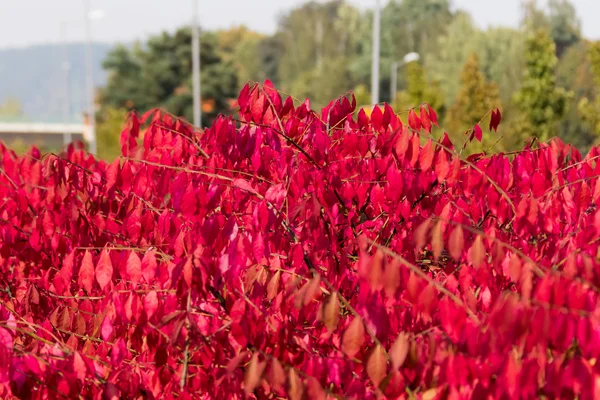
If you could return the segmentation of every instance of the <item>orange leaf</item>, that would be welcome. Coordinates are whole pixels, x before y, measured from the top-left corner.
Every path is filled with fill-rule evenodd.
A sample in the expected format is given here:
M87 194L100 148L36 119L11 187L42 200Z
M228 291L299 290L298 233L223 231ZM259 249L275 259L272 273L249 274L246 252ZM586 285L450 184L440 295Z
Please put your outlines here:
M270 280L267 286L267 297L269 301L271 301L277 296L279 285L281 273L280 271L277 271Z
M317 274L300 289L296 295L295 300L295 307L299 309L309 304L314 298L320 286L320 276L321 275Z
M317 379L313 377L309 377L306 384L307 388L307 398L314 400L326 400L328 399L327 395L323 389L321 385Z
M414 237L416 245L416 250L421 251L427 242L427 234L431 223L431 219L427 218L420 226L415 229Z
M267 380L272 387L276 390L283 390L285 387L285 383L286 379L285 372L281 364L277 358L273 358L271 362L269 372L267 376Z
M183 267L183 276L188 288L190 288L192 284L193 272L192 260L189 256Z
M435 260L438 260L442 252L444 247L442 231L441 227L442 223L438 221L435 225L432 230L432 238L431 243L434 256Z
M235 371L243 359L247 356L247 352L246 351L242 351L242 352L233 358L228 362L226 366L227 374L230 375Z
M395 341L390 351L390 356L393 368L396 370L400 368L404 363L408 355L410 348L410 343L409 336L406 332L401 332Z
M342 339L342 352L352 359L355 355L359 352L365 341L364 337L365 333L365 329L363 323L361 319L356 316L344 333Z
M244 386L245 395L249 396L259 384L262 378L262 375L266 365L266 361L259 361L258 356L259 356L258 352L255 352L252 357L245 375Z
M377 388L386 375L387 363L385 353L381 345L376 345L367 362L366 368L368 376L373 382Z
M337 327L339 321L340 311L340 306L337 292L333 292L329 297L326 302L323 303L323 317L324 323L327 328L329 332L333 332Z
M393 261L385 263L383 280L384 282L384 287L387 297L393 297L400 284L400 266L399 262L395 259L391 260Z
M298 375L294 368L290 368L289 373L289 378L288 395L291 400L302 400L304 390L303 383L301 379Z
M374 291L380 290L382 282L384 256L381 250L378 248L371 260L370 267L368 273L368 278L371 289Z
M518 255L514 254L513 254L510 260L509 265L509 276L512 281L513 279L513 282L518 283L521 277L521 270L522 264L520 259Z
M483 264L485 255L485 251L481 235L478 235L470 249L469 258L470 256L470 261L475 268L479 268Z
M462 227L459 225L454 229L450 235L449 240L449 252L452 257L457 261L461 259L464 245L464 237Z

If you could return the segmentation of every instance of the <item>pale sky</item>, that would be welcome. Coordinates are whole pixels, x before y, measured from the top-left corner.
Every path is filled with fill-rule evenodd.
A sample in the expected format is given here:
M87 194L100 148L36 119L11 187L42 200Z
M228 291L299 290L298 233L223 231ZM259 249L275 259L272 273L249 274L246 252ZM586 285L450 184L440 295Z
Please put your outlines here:
M72 41L81 41L84 36L83 15L83 0L0 0L0 48L20 47L33 44L56 43L60 42L60 24L64 21L67 25L67 40ZM130 42L166 30L170 31L189 22L191 16L192 0L91 0L92 9L101 9L105 14L103 19L92 22L93 41L116 42ZM206 29L227 28L236 25L243 24L254 30L270 34L276 30L276 19L278 15L305 2L301 0L198 0L200 9L200 23ZM494 25L518 26L520 18L520 0L453 0L454 8L461 8L469 11L479 26L483 27ZM584 36L593 39L600 39L600 25L597 21L600 11L600 0L573 0L582 21ZM353 4L362 8L371 7L376 0L349 0ZM545 0L539 0L542 5Z

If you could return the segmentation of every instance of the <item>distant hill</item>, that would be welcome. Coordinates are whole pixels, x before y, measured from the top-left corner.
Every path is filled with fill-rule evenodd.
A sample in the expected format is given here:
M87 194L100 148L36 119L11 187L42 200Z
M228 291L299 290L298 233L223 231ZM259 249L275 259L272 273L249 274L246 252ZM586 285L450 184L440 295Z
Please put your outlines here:
M48 44L15 49L0 49L0 105L12 99L18 100L22 108L22 115L14 117L0 116L0 120L6 121L11 119L34 122L63 122L64 88L64 82L62 66L64 50L60 44ZM81 114L86 108L85 94L85 44L68 44L68 55L71 66L70 74L71 113L70 122L81 122ZM93 47L94 81L96 87L106 84L106 73L102 68L102 62L114 45L110 44L95 43Z

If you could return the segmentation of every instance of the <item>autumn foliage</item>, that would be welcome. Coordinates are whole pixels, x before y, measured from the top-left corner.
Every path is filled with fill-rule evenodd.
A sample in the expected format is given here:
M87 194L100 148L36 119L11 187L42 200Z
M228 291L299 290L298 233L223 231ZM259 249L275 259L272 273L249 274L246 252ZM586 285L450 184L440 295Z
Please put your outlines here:
M455 148L446 135L431 134L438 117L426 104L398 117L389 106L356 114L353 96L341 97L319 112L280 96L269 83L245 87L238 98L239 116L218 118L204 133L159 110L131 118L121 136L122 157L107 165L73 145L63 154L42 154L34 149L20 158L0 144L0 398L182 399L345 399L404 398L435 399L600 398L600 307L599 212L595 208L600 195L600 166L596 147L585 157L558 139L529 146L516 153L461 157L462 143ZM502 114L494 109L489 127L476 125L467 133L466 142L494 134Z

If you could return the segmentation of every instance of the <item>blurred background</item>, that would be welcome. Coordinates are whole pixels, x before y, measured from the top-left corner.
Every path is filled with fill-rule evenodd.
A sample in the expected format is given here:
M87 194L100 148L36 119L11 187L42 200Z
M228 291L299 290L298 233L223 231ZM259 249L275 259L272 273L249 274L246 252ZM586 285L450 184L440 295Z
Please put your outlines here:
M312 107L317 109L352 90L359 104L370 111L374 103L389 102L397 112L427 102L438 112L442 127L458 140L493 107L500 107L504 118L498 133L486 139L478 150L509 150L522 145L526 137L537 136L541 141L555 135L585 151L600 139L600 25L595 21L600 12L599 0L345 0L318 1L288 0L167 0L23 0L0 2L0 138L19 153L33 143L45 150L59 150L67 140L86 140L101 158L110 159L119 154L119 136L128 110L143 112L156 106L206 127L220 113L232 113L236 97L246 82L270 79L279 90L300 100L310 97ZM194 79L194 66L200 75Z

